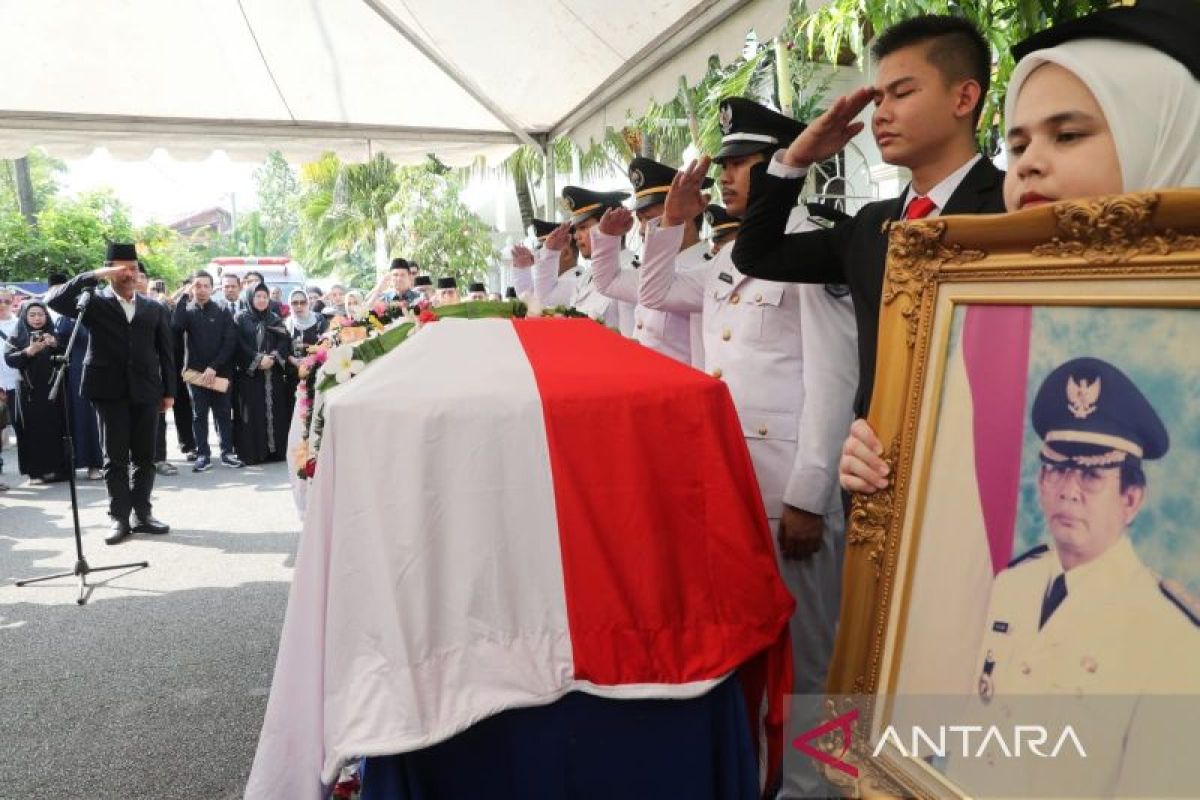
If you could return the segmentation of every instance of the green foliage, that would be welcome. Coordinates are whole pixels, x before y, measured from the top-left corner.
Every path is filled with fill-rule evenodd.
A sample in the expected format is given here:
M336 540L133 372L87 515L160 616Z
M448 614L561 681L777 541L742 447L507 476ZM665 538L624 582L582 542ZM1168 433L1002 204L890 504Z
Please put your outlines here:
M254 176L257 186L259 211L253 216L252 228L256 237L261 236L261 242L255 237L255 245L263 248L254 252L261 254L284 255L290 254L300 227L299 200L299 181L295 172L278 151L272 151L264 164L255 171Z
M30 280L44 281L51 270L74 274L101 266L107 242L113 240L135 241L151 275L173 283L205 262L175 232L156 222L139 228L132 225L129 208L109 190L86 193L77 199L51 196L39 213L37 228L28 225L15 208L0 209L0 283Z
M438 275L453 275L461 281L482 277L497 254L492 244L491 229L461 202L462 177L431 158L423 165L401 168L382 155L362 165L345 165L331 153L300 168L299 232L297 249L309 274L320 276L335 273L361 287L370 287L394 255L403 255Z
M489 265L499 256L492 242L492 230L461 201L462 179L456 172L444 170L433 160L423 165L403 168L398 171L400 188L390 208L394 222L388 237L391 252L416 261L427 271L439 277L454 276L462 287L468 281L484 279Z
M58 181L65 169L65 163L49 156L39 149L35 148L28 153L27 157L35 204L36 209L43 209L57 193L59 189ZM18 210L16 181L13 162L6 159L0 172L0 212L14 211Z

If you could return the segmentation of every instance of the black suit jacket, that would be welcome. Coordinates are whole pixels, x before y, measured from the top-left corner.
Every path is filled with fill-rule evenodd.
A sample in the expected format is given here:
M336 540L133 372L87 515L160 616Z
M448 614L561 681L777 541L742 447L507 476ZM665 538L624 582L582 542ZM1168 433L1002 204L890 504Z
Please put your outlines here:
M888 240L884 224L900 218L907 189L897 198L867 204L854 216L829 228L785 235L785 225L802 189L803 179L784 179L767 174L765 163L752 168L749 204L732 251L733 262L742 273L759 278L786 282L848 284L854 304L858 336L859 384L854 407L857 416L866 416L874 380L879 318ZM941 215L1004 212L1002 189L1004 174L983 157L966 175L949 200Z
M159 403L164 397L173 397L175 392L175 371L173 339L169 323L169 312L163 304L135 294L135 313L131 322L127 320L123 308L110 288L95 293L86 310L85 323L91 336L83 367L83 394L91 400L126 400L133 403ZM77 300L84 290L97 288L98 282L93 273L82 273L65 284L53 288L47 296L47 304L60 314L74 318L78 317Z

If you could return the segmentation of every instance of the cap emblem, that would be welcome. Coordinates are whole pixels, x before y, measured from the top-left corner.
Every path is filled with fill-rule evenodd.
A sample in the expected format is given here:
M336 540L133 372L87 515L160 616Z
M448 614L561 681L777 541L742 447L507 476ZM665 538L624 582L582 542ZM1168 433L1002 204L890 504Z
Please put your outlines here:
M727 103L722 105L720 111L719 122L723 135L729 135L733 127L733 110L731 105Z
M645 185L645 179L641 170L634 168L629 171L629 178L632 185L636 190L640 190Z
M1099 376L1090 382L1083 380L1076 381L1073 376L1069 376L1066 389L1069 411L1078 419L1086 419L1096 410L1101 388L1101 380Z

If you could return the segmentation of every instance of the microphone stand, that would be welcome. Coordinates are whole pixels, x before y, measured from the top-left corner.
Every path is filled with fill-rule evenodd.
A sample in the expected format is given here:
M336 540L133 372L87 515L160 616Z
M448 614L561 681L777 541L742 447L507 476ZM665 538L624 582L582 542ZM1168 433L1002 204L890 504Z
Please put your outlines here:
M144 561L98 567L91 567L84 556L82 541L77 494L74 447L72 434L70 398L65 398L62 407L64 423L62 440L69 484L73 518L74 535L77 558L73 570L17 581L15 585L21 587L36 583L74 576L79 579L79 595L76 601L77 605L85 605L94 586L88 583L87 575L96 572L149 567L148 561ZM48 398L53 403L59 395L68 373L74 342L85 317L87 306L93 295L89 290L81 296L78 305L79 313L62 355L52 356L52 362L56 365L54 377Z

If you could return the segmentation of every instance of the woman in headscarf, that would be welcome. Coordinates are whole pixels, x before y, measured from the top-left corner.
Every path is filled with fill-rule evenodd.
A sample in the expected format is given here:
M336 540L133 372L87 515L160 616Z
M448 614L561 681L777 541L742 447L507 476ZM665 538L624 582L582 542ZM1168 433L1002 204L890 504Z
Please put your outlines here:
M62 346L53 334L53 327L47 307L39 300L30 300L23 305L18 325L4 356L6 363L19 371L16 393L17 400L14 426L16 431L19 471L35 482L62 480L66 478L66 466L62 444L65 396L61 392L54 402L49 399L54 369L51 357L62 354Z
M1019 60L1007 88L1005 121L1009 158L1004 190L1007 210L1014 211L1053 201L1155 189L1200 187L1200 46L1200 4L1193 2L1144 3L1112 8L1047 29L1016 45L1012 51ZM838 473L842 487L849 491L872 493L889 485L880 456L883 447L865 420L856 420L844 445Z
M309 296L305 291L298 289L292 292L289 298L291 314L285 323L291 339L292 355L288 357L289 367L287 371L289 396L293 395L299 380L298 368L300 360L306 355L308 347L317 344L320 337L328 327L328 318L312 309Z
M1200 146L1196 145L1200 122L1200 4L1181 2L1109 9L1041 32L1013 48L1019 61L1008 86L1005 114L1009 163L1005 184L1006 207L1012 211L1042 203L1082 197L1169 188L1200 187Z
M291 413L291 399L288 395L285 378L285 366L292 351L289 334L279 316L270 310L269 289L263 282L245 291L241 299L246 307L235 315L237 339L235 384L237 401L234 418L234 434L237 453L246 465L284 459L286 451L287 434Z

